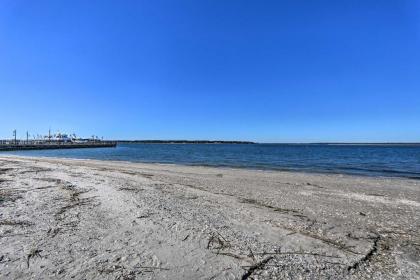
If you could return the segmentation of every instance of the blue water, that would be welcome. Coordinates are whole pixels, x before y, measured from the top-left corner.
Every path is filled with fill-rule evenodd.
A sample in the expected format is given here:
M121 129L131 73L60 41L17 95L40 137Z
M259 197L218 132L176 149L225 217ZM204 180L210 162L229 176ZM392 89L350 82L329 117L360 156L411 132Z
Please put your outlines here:
M171 163L193 165L220 166L260 169L306 171L312 172L333 173L365 175L407 177L420 179L420 146L350 145L304 145L268 144L239 144L235 145L223 144L214 145L210 144L120 144L115 148L79 149L4 152L0 154L11 154L29 156L62 157L69 158L131 161L140 162Z

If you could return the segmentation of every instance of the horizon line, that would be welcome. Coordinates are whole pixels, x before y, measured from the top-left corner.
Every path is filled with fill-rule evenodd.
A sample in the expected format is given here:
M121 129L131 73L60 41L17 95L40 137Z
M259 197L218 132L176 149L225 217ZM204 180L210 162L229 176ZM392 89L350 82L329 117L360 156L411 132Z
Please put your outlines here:
M192 140L180 139L133 139L135 140L127 139L114 139L111 141L122 142L183 142L187 143L198 142L210 142L227 143L231 142L240 143L265 144L287 144L291 145L302 144L313 144L336 145L350 145L373 144L383 144L394 145L398 144L403 145L408 145L413 144L420 145L420 140L419 142L405 141L366 141L361 142L357 141L351 142L353 141L330 141L298 142L300 141L292 142L263 142L247 140L219 140L197 139Z

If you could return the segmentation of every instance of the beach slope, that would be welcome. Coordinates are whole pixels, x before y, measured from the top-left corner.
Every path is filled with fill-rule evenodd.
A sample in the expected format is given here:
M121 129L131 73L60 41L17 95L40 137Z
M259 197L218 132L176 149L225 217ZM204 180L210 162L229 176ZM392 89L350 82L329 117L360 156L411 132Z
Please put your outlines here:
M420 180L299 173L120 162L0 156L0 279L277 279L362 279L420 279Z

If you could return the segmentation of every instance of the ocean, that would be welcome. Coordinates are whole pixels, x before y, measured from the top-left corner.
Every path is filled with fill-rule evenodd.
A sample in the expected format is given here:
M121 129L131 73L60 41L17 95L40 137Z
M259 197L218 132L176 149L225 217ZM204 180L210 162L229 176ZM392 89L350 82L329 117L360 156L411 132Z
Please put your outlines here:
M375 176L389 176L404 177L420 179L420 145L337 145L315 144L120 144L115 148L73 149L59 150L52 150L0 152L0 154L11 154L25 156L60 157L66 158L112 160L151 163L163 163L225 167L296 171L347 174Z

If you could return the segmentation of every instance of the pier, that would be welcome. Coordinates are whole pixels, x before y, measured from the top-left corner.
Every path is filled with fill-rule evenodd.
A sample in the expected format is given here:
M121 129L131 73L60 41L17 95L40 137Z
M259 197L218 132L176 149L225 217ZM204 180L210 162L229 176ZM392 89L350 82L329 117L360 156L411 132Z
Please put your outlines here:
M100 141L78 142L56 142L38 141L4 140L0 140L0 151L5 151L28 150L33 150L56 149L66 149L89 148L101 148L116 147L117 142L111 141Z

